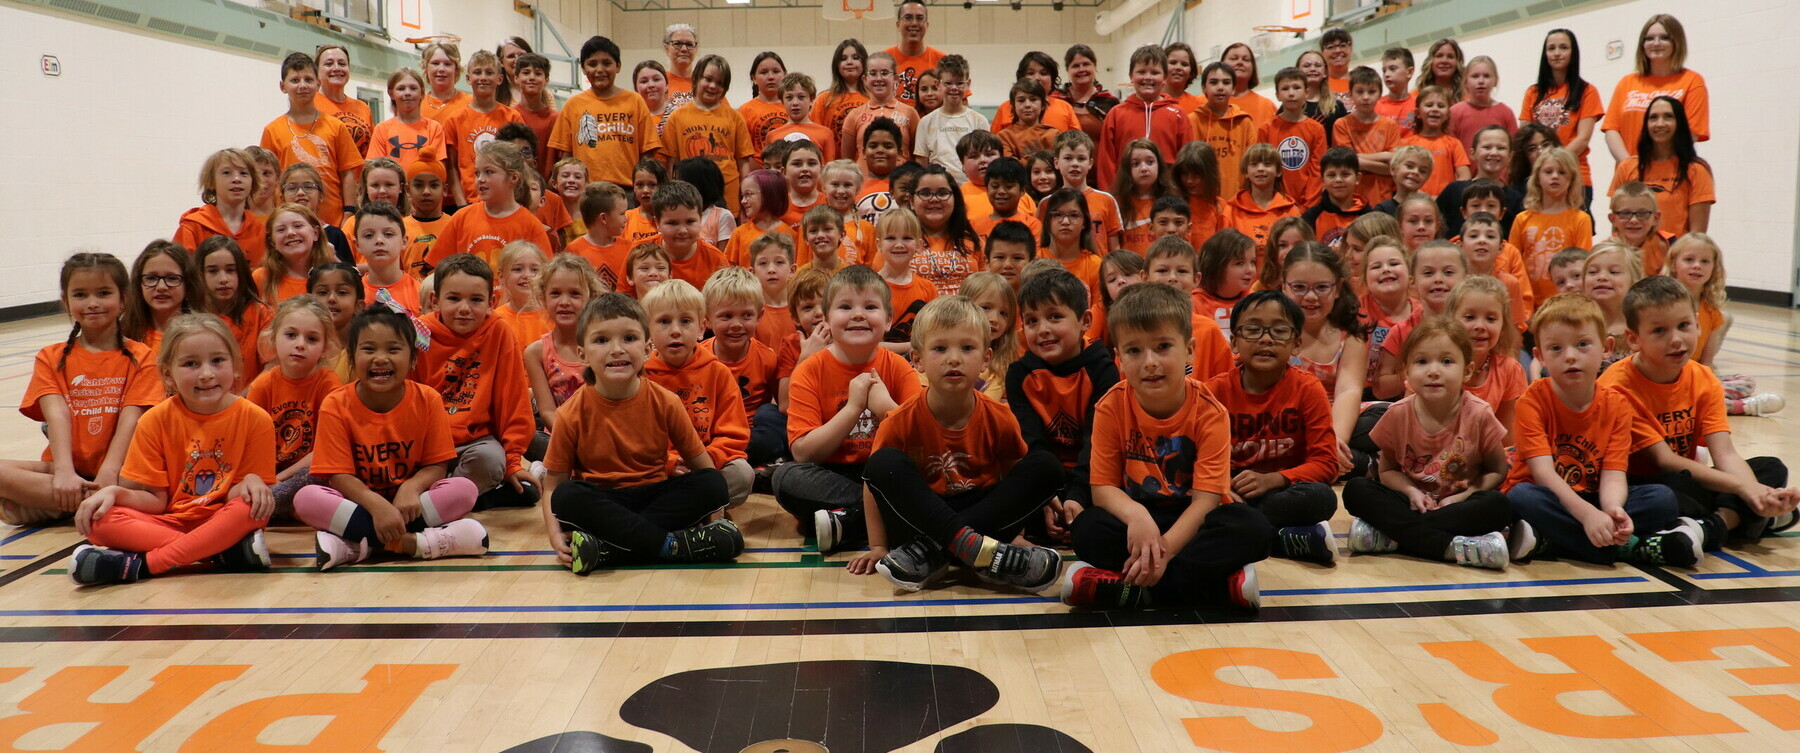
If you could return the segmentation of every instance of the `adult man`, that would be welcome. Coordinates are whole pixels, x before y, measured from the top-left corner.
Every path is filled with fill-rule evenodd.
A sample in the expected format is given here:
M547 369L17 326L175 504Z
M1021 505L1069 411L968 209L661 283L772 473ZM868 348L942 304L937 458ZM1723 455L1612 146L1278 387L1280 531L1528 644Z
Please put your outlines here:
M926 4L919 0L908 0L899 6L896 24L900 34L900 44L885 50L895 58L900 100L911 106L916 106L917 82L919 75L936 67L945 52L926 46L924 41L929 25Z

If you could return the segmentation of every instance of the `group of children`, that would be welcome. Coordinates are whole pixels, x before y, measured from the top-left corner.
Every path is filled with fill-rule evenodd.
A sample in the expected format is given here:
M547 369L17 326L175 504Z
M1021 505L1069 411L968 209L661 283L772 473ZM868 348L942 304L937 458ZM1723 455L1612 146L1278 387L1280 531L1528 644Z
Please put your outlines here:
M60 275L71 337L40 352L21 410L47 427L43 459L0 463L0 518L19 525L70 517L85 538L69 569L78 584L128 582L200 562L236 570L268 567L264 525L285 516L315 528L320 570L387 554L432 559L487 551L479 509L537 506L557 557L578 575L626 563L730 561L745 548L729 510L763 487L823 553L864 548L846 567L919 591L958 563L986 581L1103 609L1198 603L1258 605L1255 563L1270 555L1329 566L1340 480L1353 553L1394 552L1488 569L1543 556L1690 567L1733 537L1754 541L1800 503L1779 459L1740 457L1724 415L1779 410L1779 398L1710 368L1725 333L1722 254L1705 229L1711 176L1693 153L1692 98L1658 97L1641 112L1640 165L1610 192L1611 238L1595 245L1583 182L1590 113L1571 137L1537 123L1555 94L1587 103L1570 32L1552 31L1524 126L1492 98L1494 63L1436 44L1415 96L1410 51L1390 49L1382 69L1331 70L1349 38L1334 29L1319 52L1274 76L1279 107L1246 99L1241 56L1198 67L1184 44L1131 55L1133 97L1111 109L1097 131L1049 126L1056 61L1033 52L994 123L967 108L968 61L952 54L937 64L942 104L924 116L895 98L891 55L856 61L862 102L817 125L814 83L769 52L753 65L758 127L724 104L731 70L717 55L698 60L687 103L661 114L618 85L619 47L597 36L579 54L591 87L558 109L543 89L548 62L513 43L468 58L469 95L455 90L461 54L442 42L388 80L396 117L373 127L330 95L342 48L283 62L289 111L265 129L261 148L220 150L201 169L203 206L184 214L173 241L153 241L129 268L109 254L75 254ZM1647 23L1639 68L1666 75L1673 18ZM1690 182L1679 207L1655 181Z

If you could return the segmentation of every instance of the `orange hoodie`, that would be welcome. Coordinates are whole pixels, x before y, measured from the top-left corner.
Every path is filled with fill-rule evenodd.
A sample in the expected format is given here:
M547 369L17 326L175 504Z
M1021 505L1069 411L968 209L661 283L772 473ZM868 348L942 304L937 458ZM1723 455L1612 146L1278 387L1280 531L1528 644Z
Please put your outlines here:
M188 210L183 214L172 238L174 242L193 252L201 242L214 235L225 235L237 242L252 268L260 266L265 253L265 221L246 211L239 229L235 234L228 229L221 214L215 205L208 204ZM198 267L201 260L196 260Z
M1220 180L1219 196L1234 196L1240 189L1240 159L1244 151L1256 141L1257 127L1251 115L1236 104L1230 104L1224 116L1215 118L1209 106L1203 105L1194 109L1188 116L1189 127L1193 130L1196 139L1204 141L1213 147L1218 160Z
M510 326L499 317L490 315L466 337L452 332L435 311L422 317L431 337L430 348L418 354L412 378L440 393L450 417L453 443L459 446L484 436L493 436L501 442L507 455L506 473L510 475L524 467L523 455L534 432L534 417L529 404L529 382Z
M746 458L750 431L737 380L732 371L707 348L694 348L692 357L681 367L671 367L659 356L652 356L645 364L644 377L675 394L686 410L698 435L715 467L721 467L735 459ZM670 458L671 466L681 458L671 451Z
M1173 99L1161 97L1154 102L1147 102L1136 95L1122 100L1108 112L1102 126L1095 165L1095 177L1089 179L1090 184L1110 184L1116 173L1123 149L1131 140L1143 138L1153 141L1161 151L1164 163L1172 161L1180 146L1195 138L1187 120L1176 106Z
M1257 205L1249 190L1245 189L1236 194L1227 206L1228 219L1225 224L1251 237L1259 248L1263 246L1273 223L1284 217L1301 215L1301 211L1291 198L1278 190L1266 208Z

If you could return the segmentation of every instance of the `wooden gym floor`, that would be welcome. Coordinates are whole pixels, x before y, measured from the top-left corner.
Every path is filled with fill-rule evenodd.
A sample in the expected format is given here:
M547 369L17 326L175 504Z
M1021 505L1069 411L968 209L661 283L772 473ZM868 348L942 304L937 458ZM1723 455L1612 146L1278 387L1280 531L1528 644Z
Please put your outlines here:
M897 593L878 577L851 578L840 570L847 555L820 558L765 495L735 513L752 548L734 565L629 568L578 579L555 565L532 509L481 514L495 549L485 558L373 564L315 573L310 529L272 528L276 573L179 575L131 585L77 591L66 576L66 558L79 539L69 526L0 532L0 750L167 751L819 751L1347 751L1530 750L1793 751L1800 737L1800 539L1795 533L1710 557L1695 572L1540 561L1499 574L1388 556L1347 556L1330 568L1272 559L1258 566L1265 606L1256 616L1224 612L1073 613L1054 599L988 590L963 579L919 594ZM1738 321L1720 366L1755 376L1764 387L1800 399L1800 315L1779 309L1734 305ZM22 395L34 351L67 332L60 317L0 325L0 395ZM1774 417L1733 419L1744 454L1800 458L1800 405ZM0 409L0 457L34 457L43 447L39 429L9 406Z

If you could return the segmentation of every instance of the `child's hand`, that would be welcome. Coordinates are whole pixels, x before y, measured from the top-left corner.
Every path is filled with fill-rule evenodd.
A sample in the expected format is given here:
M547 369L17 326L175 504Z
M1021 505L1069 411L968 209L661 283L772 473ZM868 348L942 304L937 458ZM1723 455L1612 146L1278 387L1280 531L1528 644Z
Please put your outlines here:
M1077 501L1053 497L1044 508L1044 513L1047 532L1051 537L1059 541L1068 542L1071 536L1070 527L1074 519L1084 511L1084 507Z
M572 563L572 555L567 536L561 527L559 522L553 517L547 517L545 524L546 533L552 548L556 554L559 564L567 566Z
M1429 511L1434 508L1435 504L1433 500L1422 491L1416 488L1406 489L1406 495L1411 506L1415 512L1424 513Z
M404 490L395 495L392 501L392 506L402 518L403 523L408 523L421 517L422 513L422 501L419 494Z
M808 356L826 349L831 344L831 334L827 325L823 322L814 326L810 333L802 338L799 359L803 360Z
M866 407L871 398L871 387L879 381L874 372L865 372L854 377L848 385L846 404L855 406L860 409Z
M1741 485L1736 494L1747 503L1758 516L1768 517L1785 512L1781 508L1783 500L1778 491L1754 481L1750 481Z
M259 520L268 520L272 515L276 506L271 490L257 475L250 474L238 485L236 497L242 499L250 505L252 516Z
M875 565L890 552L887 547L871 546L869 550L850 560L846 566L846 570L854 575L867 575L875 573Z
M539 481L531 472L529 468L523 467L510 475L508 479L516 492L524 492L524 484L538 485Z
M1445 507L1468 499L1472 494L1474 490L1470 489L1440 499L1435 502L1433 509Z
M1338 440L1336 447L1336 452L1339 463L1339 475L1347 473L1354 468L1354 457L1351 449L1344 440Z
M91 534L93 523L105 515L115 504L116 496L122 489L116 486L108 486L83 499L79 504L73 518L78 534L85 538Z
M81 503L85 495L89 493L86 482L70 468L53 472L52 499L57 509L67 512L74 512Z
M93 481L85 484L86 489L83 494L90 494L106 487L119 485L118 469L101 468L96 474Z
M372 518L377 537L382 544L392 544L403 540L408 533L406 525L409 518L403 517L403 513L391 503L389 504L372 506L368 508ZM414 515L419 514L415 499Z
M1635 524L1626 512L1620 508L1610 508L1602 510L1610 517L1614 525L1614 534L1612 543L1616 545L1627 544L1634 533Z
M1232 479L1231 489L1243 498L1255 498L1290 485L1286 478L1277 473L1261 473L1246 470L1240 472Z
M1128 524L1127 541L1130 556L1122 568L1127 584L1145 586L1151 586L1160 580L1166 565L1167 547L1161 532L1153 520L1146 513L1138 520Z
M878 398L883 399L889 402L894 402L888 389L878 374L870 371L867 375L871 377L871 383L868 389L867 398L868 402L875 402Z

